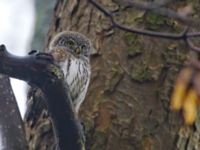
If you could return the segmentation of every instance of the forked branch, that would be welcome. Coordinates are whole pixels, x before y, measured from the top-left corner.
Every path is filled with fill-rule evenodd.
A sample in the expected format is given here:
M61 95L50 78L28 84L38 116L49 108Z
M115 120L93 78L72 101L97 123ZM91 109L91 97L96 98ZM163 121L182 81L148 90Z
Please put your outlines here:
M57 66L53 64L53 60L52 56L44 53L35 53L28 56L22 57L18 57L11 54L7 51L4 45L0 45L0 73L8 75L8 76L23 80L30 83L35 85L42 90L45 96L49 112L52 120L53 128L56 137L56 141L60 150L65 150L67 149L80 150L84 149L84 140L80 126L78 121L74 113L72 105L71 99L68 93L68 88L64 84L62 75L62 71Z
M200 48L196 47L191 41L190 38L194 38L200 37L200 32L189 32L189 27L195 26L199 26L200 25L200 21L196 21L190 18L188 18L173 11L165 8L156 8L156 6L159 6L153 3L135 2L136 1L126 0L122 1L122 3L128 5L132 7L137 7L135 8L146 10L150 10L154 9L154 13L155 12L158 14L164 15L170 17L172 17L180 21L186 25L185 29L182 32L178 33L158 32L142 29L131 27L124 25L115 20L114 17L113 13L106 9L103 5L99 4L96 0L88 0L91 4L104 14L105 16L109 18L112 24L112 27L115 28L128 32L144 35L149 36L153 36L153 37L169 39L176 40L182 40L186 42L191 49L195 51L200 52Z

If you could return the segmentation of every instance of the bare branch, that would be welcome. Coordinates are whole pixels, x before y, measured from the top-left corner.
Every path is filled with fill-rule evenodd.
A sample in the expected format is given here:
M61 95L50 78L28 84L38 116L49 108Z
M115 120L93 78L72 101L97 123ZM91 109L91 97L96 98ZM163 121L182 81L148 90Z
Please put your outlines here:
M111 21L113 25L113 27L129 32L131 32L144 35L157 37L160 38L165 38L178 40L183 39L183 32L182 32L178 34L169 33L165 32L158 32L147 30L135 28L133 27L131 28L121 24L114 20L112 13L107 10L102 6L99 4L94 0L89 0L91 3L92 4L98 9L102 12L104 13L104 15L108 17ZM190 37L196 36L194 37L200 36L200 31L199 33L191 34L192 33L187 33L187 35L185 35L189 38Z
M184 40L188 44L191 49L195 51L200 52L200 50L191 43L191 41L189 41L189 38L195 37L199 37L200 36L200 32L191 33L187 31L190 29L187 26L182 32L178 33L159 32L157 32L143 29L133 28L135 27L130 27L123 25L115 20L113 14L101 5L94 0L88 0L89 2L99 10L107 17L111 20L112 26L112 27L117 28L121 30L138 34L140 34L148 36L154 36L154 37L170 39L175 40ZM163 9L159 12L164 14L166 13L175 17L177 16L178 18L184 22L191 22L193 21L189 19L176 13L176 12L168 10L169 9ZM128 0L124 2L130 2L127 4L133 5L138 7L136 8L151 9L155 8L155 5L154 5L149 8L148 8L147 4L149 3L139 3Z
M151 10L165 6L168 4L169 4L174 0L162 0L150 2L143 2L137 1L137 2L134 0L135 1L131 0L113 0L114 2L122 6L132 7L136 7L137 9L141 9L145 10L143 9L148 8L150 10Z
M194 45L190 40L190 38L189 40L187 37L186 42L188 45L192 50L197 52L200 53L200 48Z
M120 3L122 3L127 6L142 10L151 11L155 12L157 14L168 17L175 19L187 25L192 26L196 26L196 27L200 25L200 21L192 19L193 18L188 18L187 16L180 14L170 9L166 8L160 8L162 7L166 5L166 4L171 2L172 1L155 2L144 2L129 0L125 0ZM89 0L93 3L97 3L93 0Z
M68 92L68 88L66 86L60 73L63 72L57 66L53 64L53 60L52 57L46 57L45 53L38 53L23 57L18 57L11 54L7 51L4 45L0 45L0 73L5 74L11 77L17 78L28 82L40 88L45 95L48 108L52 121L54 133L55 133L56 141L58 145L60 150L64 150L69 149L77 150L84 149L84 142L82 132L78 121L74 113L72 104L71 99Z

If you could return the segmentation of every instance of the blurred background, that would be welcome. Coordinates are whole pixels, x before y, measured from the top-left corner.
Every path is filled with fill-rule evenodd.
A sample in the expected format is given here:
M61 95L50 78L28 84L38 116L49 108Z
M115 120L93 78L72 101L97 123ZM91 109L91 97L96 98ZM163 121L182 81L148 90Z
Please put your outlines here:
M33 49L43 51L45 43L45 38L47 34L52 18L52 14L55 3L56 0L17 0L0 0L0 44L6 44L7 50L16 55L21 56L27 55L27 53ZM25 82L15 79L11 79L11 83L20 111L22 117L24 117L25 112L26 108L26 101L28 86ZM5 144L3 144L5 140L0 133L0 149L3 150Z
M27 55L27 53L33 49L43 51L45 43L45 38L47 34L49 26L51 22L52 14L54 6L56 0L26 0L0 0L0 44L5 44L8 50L12 53L16 55L22 56ZM11 79L11 84L19 106L22 117L24 116L26 105L26 95L28 87L26 83L22 81L14 79Z

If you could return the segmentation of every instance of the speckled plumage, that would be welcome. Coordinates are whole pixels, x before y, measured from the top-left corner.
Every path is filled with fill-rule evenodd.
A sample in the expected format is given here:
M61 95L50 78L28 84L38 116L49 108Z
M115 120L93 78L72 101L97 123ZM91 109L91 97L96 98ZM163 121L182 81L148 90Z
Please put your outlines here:
M49 48L49 53L53 55L56 64L63 70L65 81L68 85L70 91L70 95L76 111L77 115L81 104L85 97L89 83L90 77L90 64L89 60L91 47L90 41L83 35L79 33L75 32L68 31L64 31L56 35L51 42ZM26 138L28 142L30 150L54 150L56 143L54 142L52 126L47 108L44 100L45 98L40 89L32 87L29 92L27 103L27 109L24 120L25 122Z
M68 85L70 90L70 94L75 107L76 112L78 112L79 108L85 97L89 83L90 77L90 67L89 60L91 45L89 40L83 35L79 33L70 31L64 31L66 32L62 32L55 37L50 44L50 51L48 52L54 56L55 60L55 61L62 69L66 80L65 80Z

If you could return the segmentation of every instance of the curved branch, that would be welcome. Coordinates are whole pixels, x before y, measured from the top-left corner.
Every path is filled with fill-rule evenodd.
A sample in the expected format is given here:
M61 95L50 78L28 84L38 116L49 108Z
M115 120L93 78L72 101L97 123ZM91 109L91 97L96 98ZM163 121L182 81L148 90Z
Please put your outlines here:
M191 18L189 18L186 16L178 13L170 9L166 8L159 8L165 5L165 2L142 2L129 0L126 0L122 2L126 4L130 7L133 7L137 9L149 11L152 11L163 16L167 16L168 17L173 18L187 25L192 26L199 26L200 24L200 22ZM168 4L170 2L169 0Z
M52 59L43 53L38 53L23 57L18 57L11 54L7 51L4 45L0 45L0 72L9 76L23 80L35 85L41 89L46 97L47 104L54 128L53 129L56 136L56 141L60 149L61 150L71 149L75 150L79 150L84 149L84 144L82 132L78 121L74 114L73 108L70 97L68 93L68 87L63 83L62 72L58 67L53 64L53 59Z
M106 9L101 5L94 0L88 0L88 1L103 13L104 13L104 15L108 17L111 21L113 25L113 27L129 32L131 32L144 35L157 37L160 38L165 38L177 40L183 39L183 32L176 34L164 32L158 32L147 30L135 28L133 27L131 28L121 24L114 20L113 14ZM193 34L191 33L187 33L187 35L185 35L189 38L190 37L196 36L194 37L200 36L200 32ZM187 20L190 22L192 21Z
M87 0L100 11L107 17L109 18L112 24L112 26L121 30L134 33L148 36L152 36L160 38L170 39L175 40L184 40L188 44L191 49L197 52L200 52L200 48L194 46L190 40L189 42L189 38L195 37L199 37L200 36L200 32L198 32L192 33L188 32L188 27L186 27L187 30L184 29L182 32L178 33L177 33L157 32L148 30L140 29L132 27L129 27L121 24L116 21L115 20L112 13L110 12L101 5L94 0ZM170 10L161 8L163 10L158 10L162 15L162 13L169 16L170 17L174 16L176 19L176 15L180 21L181 20L187 24L191 25L190 23L194 22L192 21L194 20L189 19L178 14L177 13ZM127 4L134 5L138 7L136 8L141 8L146 10L149 9L153 9L153 8L158 5L152 5L152 7L148 7L147 4L149 3L139 3L128 0L122 2L127 2ZM195 22L195 25L199 25L199 22Z
M165 6L173 1L174 0L163 0L148 2L144 2L129 0L125 0L118 2L122 4L119 5L125 5L131 7L135 7L137 9L147 10L151 10L161 7Z
M190 40L190 38L189 40L187 37L186 42L188 45L192 50L197 52L200 53L200 48L194 45Z

